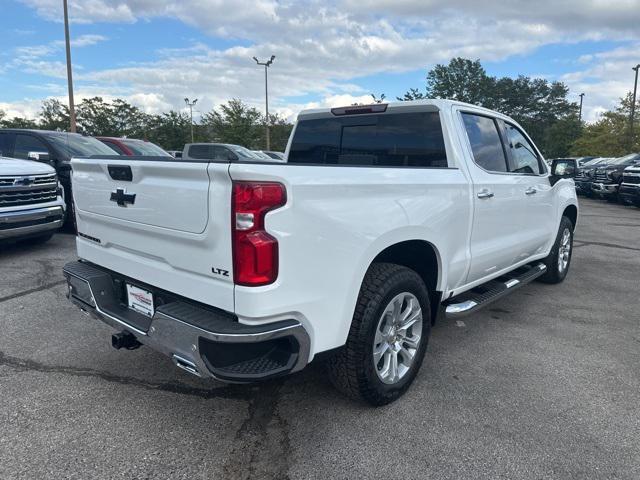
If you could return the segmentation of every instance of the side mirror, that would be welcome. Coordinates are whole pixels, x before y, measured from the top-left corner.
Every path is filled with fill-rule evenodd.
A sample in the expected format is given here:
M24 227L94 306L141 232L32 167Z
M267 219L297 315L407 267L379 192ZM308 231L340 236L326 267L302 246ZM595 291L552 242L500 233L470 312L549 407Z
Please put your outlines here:
M227 159L232 162L234 162L238 160L238 156L234 153L229 151Z
M553 160L551 168L551 176L559 178L573 178L576 176L578 168L577 165L577 161L572 159L559 159L557 160Z
M41 162L45 162L49 163L51 159L50 160L50 156L48 152L44 152L30 151L27 156L27 159Z

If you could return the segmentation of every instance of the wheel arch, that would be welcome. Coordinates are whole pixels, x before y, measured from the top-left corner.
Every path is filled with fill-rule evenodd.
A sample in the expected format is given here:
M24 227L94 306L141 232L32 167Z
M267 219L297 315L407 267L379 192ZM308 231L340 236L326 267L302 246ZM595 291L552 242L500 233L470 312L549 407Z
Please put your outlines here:
M401 241L388 245L377 254L371 261L367 269L372 265L376 263L391 263L403 266L416 272L421 278L428 289L431 306L431 322L434 323L437 316L442 294L440 290L442 275L441 258L438 249L430 242L420 239L402 240Z
M565 207L563 211L562 216L565 216L570 219L575 231L576 223L577 225L578 213L578 209L576 205L572 204L570 204Z

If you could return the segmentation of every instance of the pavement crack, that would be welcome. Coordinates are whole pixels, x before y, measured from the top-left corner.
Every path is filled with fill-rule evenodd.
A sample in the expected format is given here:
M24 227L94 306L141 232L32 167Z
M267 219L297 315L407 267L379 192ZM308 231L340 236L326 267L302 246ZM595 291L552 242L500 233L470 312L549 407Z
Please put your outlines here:
M283 382L283 380L262 384L251 400L248 407L248 416L237 432L235 438L235 446L223 468L225 478L231 478L242 480L261 478L288 479L289 462L291 447L287 423L278 410L278 403Z
M1 303L17 298L24 296L41 291L49 289L62 284L66 283L66 280L58 280L58 281L47 284L42 285L34 288L9 295L4 297L0 297L0 303Z
M249 401L254 397L255 387L244 385L230 385L210 389L194 387L176 382L150 382L130 377L119 376L106 372L88 368L49 365L27 359L23 359L0 352L0 365L19 370L28 371L35 371L44 373L69 375L79 377L94 377L112 383L132 386L148 390L166 392L208 399L222 398Z

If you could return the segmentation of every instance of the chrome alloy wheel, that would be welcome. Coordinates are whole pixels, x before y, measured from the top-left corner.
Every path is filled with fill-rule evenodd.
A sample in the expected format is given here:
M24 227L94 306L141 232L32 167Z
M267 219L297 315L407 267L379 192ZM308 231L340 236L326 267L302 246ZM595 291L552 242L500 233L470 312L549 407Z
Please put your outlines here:
M558 254L558 271L561 273L565 271L568 266L570 258L571 252L571 233L569 228L565 228L562 234Z
M397 295L392 299L384 310L377 325L373 345L373 362L376 373L381 381L386 384L394 384L400 381L409 371L414 362L414 358L420 345L422 330L422 324L423 318L420 304L416 296L408 292L404 292Z

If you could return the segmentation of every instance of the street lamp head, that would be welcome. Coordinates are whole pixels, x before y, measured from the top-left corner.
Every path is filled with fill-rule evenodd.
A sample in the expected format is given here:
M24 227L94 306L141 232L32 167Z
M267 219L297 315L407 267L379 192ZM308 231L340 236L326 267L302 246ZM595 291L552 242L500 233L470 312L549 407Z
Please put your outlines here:
M192 103L194 105L197 103L198 99L194 99Z
M185 96L184 100L187 105L189 103L189 99L186 97Z
M256 58L258 57L253 56L255 57L252 57L255 62L259 64L260 63L258 59Z
M633 70L637 72L640 68L640 64L639 64L634 67L632 67L632 71Z

